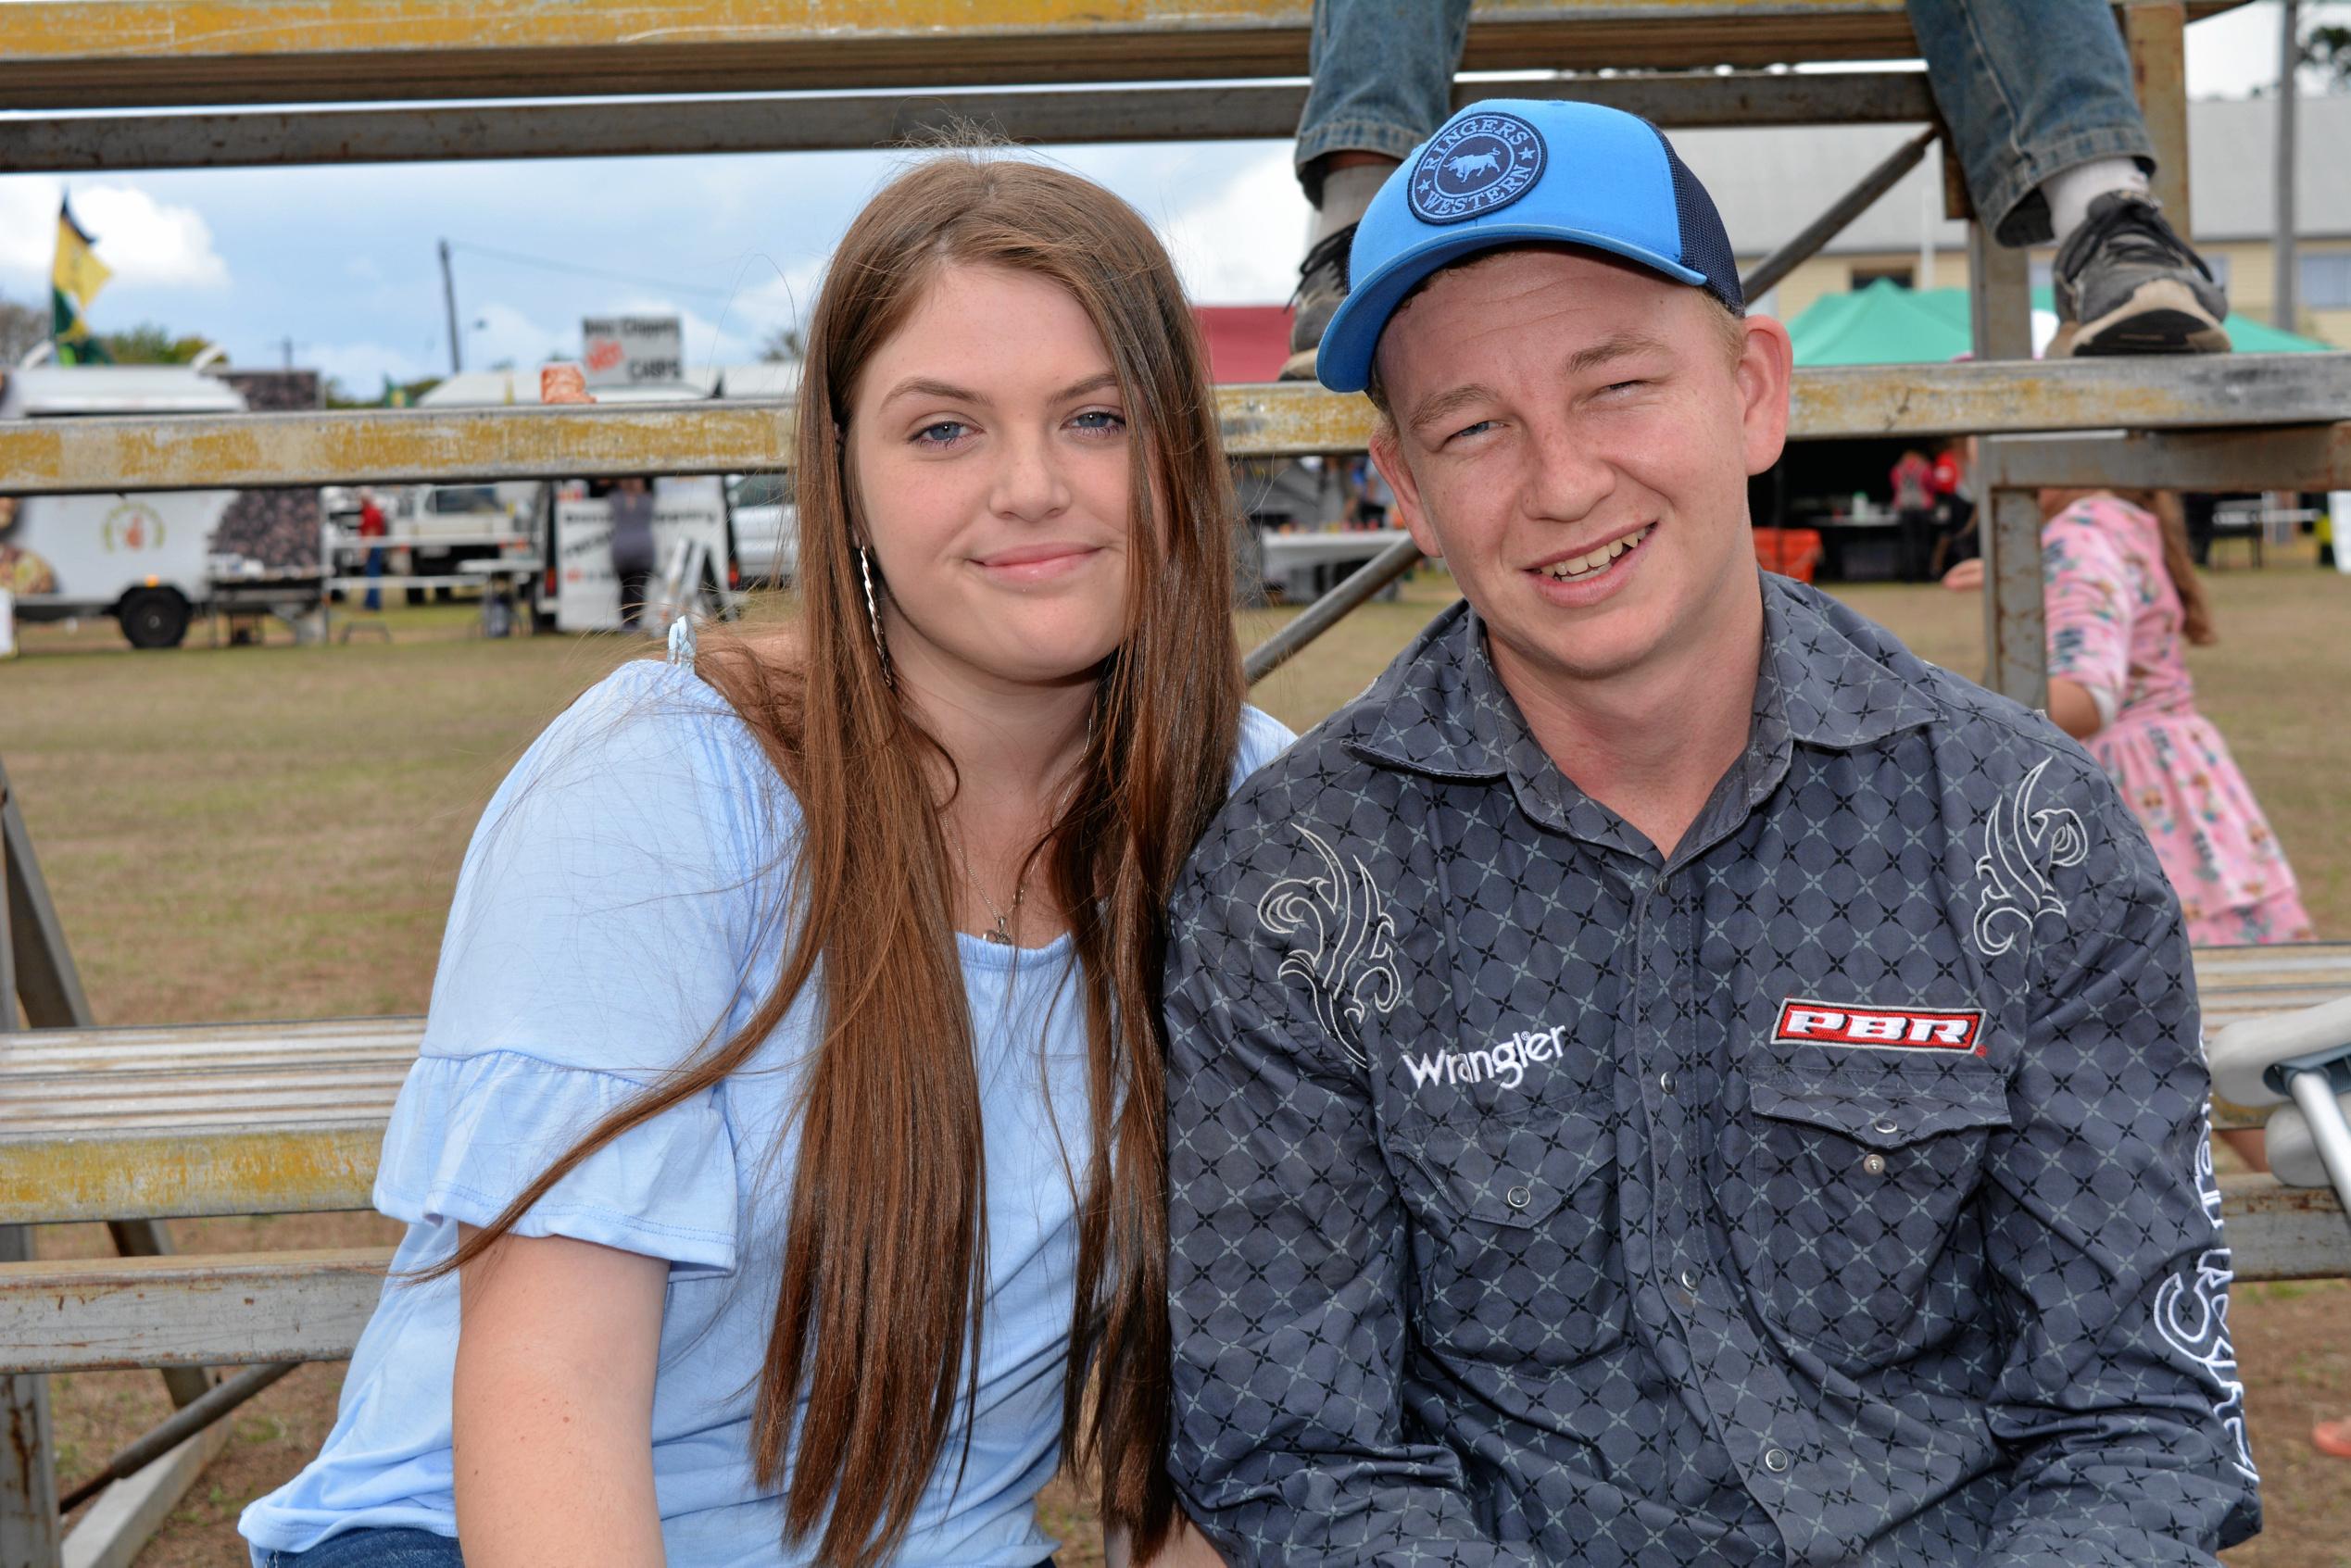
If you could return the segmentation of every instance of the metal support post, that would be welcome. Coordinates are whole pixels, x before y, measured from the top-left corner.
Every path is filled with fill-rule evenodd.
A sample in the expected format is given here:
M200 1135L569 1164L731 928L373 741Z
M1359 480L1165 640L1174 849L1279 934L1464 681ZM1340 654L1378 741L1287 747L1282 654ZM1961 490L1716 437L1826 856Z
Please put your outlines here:
M0 1425L5 1427L5 1449L0 1450L0 1568L57 1568L61 1544L46 1377L0 1374ZM0 1263L27 1261L30 1257L30 1230L25 1227L0 1227Z
M2184 50L2185 8L2181 0L2132 0L2124 9L2124 29L2142 114L2157 162L2150 188L2181 237L2192 237Z
M59 1525L53 1462L53 1446L45 1376L0 1375L0 1427L6 1427L5 1446L0 1451L0 1568L48 1568L58 1560ZM16 1022L15 971L8 897L0 895L0 1031L13 1030ZM0 1263L29 1260L31 1231L24 1226L0 1227ZM0 885L7 884L10 856L7 835L0 834ZM13 811L6 799L5 776L0 776L0 811Z
M2338 1044L2271 1062L2262 1072L2262 1085L2269 1093L2289 1095L2304 1115L2320 1160L2347 1212L2351 1212L2351 1131L2337 1096L2351 1091L2351 1046Z
M25 1024L31 1029L92 1027L94 1021L5 768L0 763L0 882L5 882L6 919L0 919L16 983L9 995L21 999ZM20 1561L44 1565L57 1561L57 1506L44 1383L28 1398L13 1392L6 1400L11 1428L37 1441L20 1455L0 1486L0 1514L13 1509L19 1482L36 1491L44 1485L51 1545L47 1555ZM169 1233L157 1220L109 1221L108 1228L119 1254L128 1257L168 1256L172 1250ZM204 1399L214 1387L210 1373L197 1366L165 1369L162 1379L176 1407L185 1408ZM20 1228L0 1229L0 1260L20 1261L30 1259L29 1233ZM0 1519L0 1568L16 1568L19 1559L6 1551L7 1522ZM4 1379L15 1390L40 1381L19 1377ZM199 1466L186 1470L181 1483L192 1482ZM142 1519L149 1534L157 1520Z
M2296 82L2300 59L2298 7L2294 0L2286 0L2282 6L2274 195L2275 205L2273 253L2274 271L2272 321L2283 330L2294 331L2298 325L2298 280L2296 196L2298 95Z
M1406 538L1392 545L1333 587L1248 655L1244 664L1245 680L1253 686L1352 611L1420 562L1422 556L1416 544Z
M1903 144L1841 198L1741 280L1742 294L1750 302L1763 295L1857 219L1921 161L1940 132L1931 126Z
M1978 463L1978 530L1985 563L1986 685L2029 707L2042 709L2047 702L2039 505L2031 491L1992 487L1983 482L1982 470L1993 465ZM2030 359L2032 352L2028 257L2024 251L1999 245L1980 220L1969 228L1971 318L1976 358L1980 359Z

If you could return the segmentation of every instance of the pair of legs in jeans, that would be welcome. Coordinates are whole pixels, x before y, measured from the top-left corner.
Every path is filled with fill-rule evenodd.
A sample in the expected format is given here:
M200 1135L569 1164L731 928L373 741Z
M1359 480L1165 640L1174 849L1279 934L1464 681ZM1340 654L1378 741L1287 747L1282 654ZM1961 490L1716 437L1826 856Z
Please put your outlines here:
M2226 308L2193 255L2172 236L2173 258L2152 232L2163 221L2143 199L2154 154L2133 94L2130 58L2106 0L1908 0L1908 13L1978 211L2004 245L2026 245L2101 232L2058 257L2060 315L2081 329L2076 352L2226 347L2217 320ZM1450 117L1452 80L1465 37L1469 0L1315 0L1312 45L1313 83L1294 153L1304 193L1322 214L1301 290L1299 349L1311 349L1343 288L1344 234L1387 171ZM1339 286L1326 302L1316 299L1316 260ZM2118 308L2144 318L2156 302L2171 308L2133 327L2115 318ZM2148 289L2151 274L2188 272L2169 289ZM2091 264L2106 264L2106 288L2081 276ZM1311 355L1287 373L1312 374ZM2100 206L2110 193L2134 199Z

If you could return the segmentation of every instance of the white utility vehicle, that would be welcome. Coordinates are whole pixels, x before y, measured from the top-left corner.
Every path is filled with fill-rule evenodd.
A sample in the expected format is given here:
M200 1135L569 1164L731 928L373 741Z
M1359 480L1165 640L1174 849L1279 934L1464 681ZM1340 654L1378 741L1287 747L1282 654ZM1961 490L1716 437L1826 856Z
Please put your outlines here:
M291 573L216 547L215 532L239 495L233 490L0 496L0 585L14 592L17 617L26 622L111 614L134 647L163 648L180 644L195 613L214 608L270 611L294 621L320 608L324 578L312 571ZM36 365L7 370L0 393L0 419L34 420L245 412L245 400L224 382L193 366Z

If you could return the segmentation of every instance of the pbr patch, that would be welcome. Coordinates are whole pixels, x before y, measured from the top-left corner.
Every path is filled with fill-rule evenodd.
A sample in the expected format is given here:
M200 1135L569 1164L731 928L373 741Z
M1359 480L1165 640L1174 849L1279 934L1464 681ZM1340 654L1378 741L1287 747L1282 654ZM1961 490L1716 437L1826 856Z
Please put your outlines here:
M1981 1010L1942 1010L1851 1005L1792 998L1784 1002L1773 1037L1773 1043L1881 1050L1979 1052L1984 1014Z
M1506 112L1467 116L1447 125L1429 144L1414 168L1407 203L1416 217L1430 224L1449 224L1481 217L1514 202L1535 186L1547 166L1547 150L1540 132L1527 120Z

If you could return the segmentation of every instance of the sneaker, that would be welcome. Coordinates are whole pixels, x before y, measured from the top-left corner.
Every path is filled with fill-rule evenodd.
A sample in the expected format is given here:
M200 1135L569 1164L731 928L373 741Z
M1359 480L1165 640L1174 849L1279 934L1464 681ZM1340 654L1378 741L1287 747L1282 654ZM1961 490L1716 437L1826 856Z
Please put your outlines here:
M1280 381L1314 380L1318 344L1331 318L1348 292L1347 265L1357 225L1350 223L1311 246L1301 267L1300 281L1290 301L1295 309L1290 343L1292 353L1280 370Z
M2093 200L2085 220L2058 251L2054 270L2054 287L2060 326L2048 352L2051 357L2147 353L2226 352L2232 347L2222 322L2227 311L2226 296L2196 253L2177 235L2154 201L2129 192L2110 192Z

